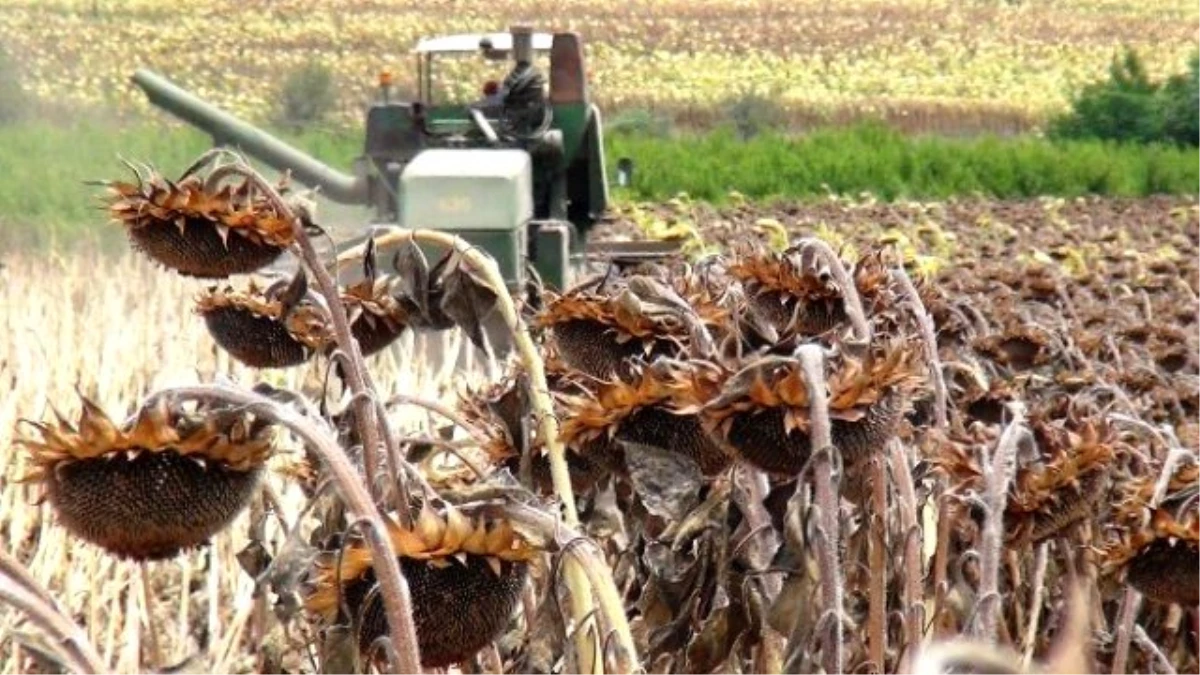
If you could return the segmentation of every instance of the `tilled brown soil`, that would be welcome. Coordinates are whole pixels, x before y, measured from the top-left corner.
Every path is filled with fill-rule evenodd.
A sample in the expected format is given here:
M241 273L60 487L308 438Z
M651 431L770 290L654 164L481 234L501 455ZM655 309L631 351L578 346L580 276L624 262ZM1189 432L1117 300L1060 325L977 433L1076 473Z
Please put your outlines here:
M959 236L956 259L984 258L1003 252L996 246L1001 243L1011 253L1031 253L1033 246L1044 250L1063 245L1113 245L1148 253L1166 244L1180 245L1185 240L1195 247L1200 206L1195 197L1157 196L1148 198L1089 197L1072 199L1054 198L1015 200L966 199L947 201L910 201L886 202L832 198L815 202L735 203L719 207L679 199L657 204L637 204L618 207L613 217L594 231L597 238L647 238L635 223L639 216L660 219L664 224L695 223L708 242L721 245L746 236L763 236L776 221L794 236L835 233L863 246L876 243L886 230L918 231L929 244L938 230Z
M1130 631L1143 630L1174 668L1193 669L1196 663L1197 470L1195 457L1200 447L1200 341L1198 335L1200 214L1195 197L1157 197L882 203L831 199L820 203L737 204L716 208L678 199L662 204L627 205L596 233L599 238L640 239L673 233L707 249L692 269L732 269L748 300L779 310L778 288L793 285L802 309L829 279L799 245L794 269L786 257L729 255L743 243L778 251L808 236L830 243L854 264L859 293L878 294L879 281L861 261L888 249L902 254L932 323L946 389L948 424L935 425L933 395L919 396L897 437L918 450L918 494L937 481L928 498L938 503L941 524L931 574L939 598L930 620L934 634L949 638L970 626L984 529L990 458L1016 420L1026 420L1029 436L1017 449L1003 517L1000 640L1017 647L1030 625L1026 606L1036 607L1035 587L1058 599L1045 609L1047 623L1064 622L1063 595L1072 574L1083 575L1097 637L1089 646L1097 668L1146 672L1155 667L1146 650L1121 651ZM895 329L883 317L902 311L898 295L863 302L882 336ZM743 404L765 406L788 394L785 381L757 389ZM861 600L870 576L861 567L847 574L852 605ZM780 443L748 435L736 450L753 462L757 452ZM1129 597L1123 587L1144 594L1132 624L1119 625ZM729 439L772 422L763 414L725 431ZM855 549L864 530L851 526L848 547ZM701 315L705 295L684 293ZM783 324L804 318L784 304ZM1050 643L1039 637L1029 649L1044 655ZM847 465L848 489L861 481ZM710 410L721 407L697 388ZM1049 561L1038 572L1037 555Z

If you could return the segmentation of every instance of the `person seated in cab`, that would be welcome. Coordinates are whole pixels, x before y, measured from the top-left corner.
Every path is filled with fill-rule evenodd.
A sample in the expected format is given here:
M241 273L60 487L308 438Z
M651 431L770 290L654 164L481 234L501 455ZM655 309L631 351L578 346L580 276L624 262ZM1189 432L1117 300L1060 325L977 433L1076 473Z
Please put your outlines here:
M484 83L482 91L482 98L475 104L486 112L490 118L497 115L503 102L503 98L499 84L496 80L489 79Z

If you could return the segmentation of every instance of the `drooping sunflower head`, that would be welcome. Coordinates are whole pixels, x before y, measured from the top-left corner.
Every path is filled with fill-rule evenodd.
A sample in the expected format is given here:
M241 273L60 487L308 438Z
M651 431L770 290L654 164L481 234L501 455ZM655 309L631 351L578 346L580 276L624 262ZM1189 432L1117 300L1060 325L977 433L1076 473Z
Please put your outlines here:
M207 329L219 346L239 361L253 368L285 368L302 364L333 342L333 334L323 300L295 281L280 281L262 289L252 278L245 289L240 290L232 286L212 287L200 294L196 301L196 312L204 319Z
M973 342L975 350L991 359L994 363L1016 371L1024 371L1048 363L1053 357L1053 338L1050 332L1036 325L1009 321L998 332L978 338Z
M1187 605L1200 604L1200 520L1193 511L1182 515L1163 507L1152 508L1143 500L1121 503L1122 514L1117 519L1125 522L1099 547L1100 569L1105 578L1122 580L1155 602L1167 604L1175 603Z
M181 180L172 181L151 171L147 176L136 170L136 182L113 181L105 183L108 190L103 200L112 218L123 225L134 247L159 263L184 275L201 278L219 278L254 272L275 261L294 241L293 225L288 218L246 180L234 181L215 175L207 180L198 175L185 175Z
M273 426L243 410L199 405L186 406L161 396L123 424L116 424L100 408L86 398L77 424L60 417L55 423L29 422L40 437L22 437L17 442L28 450L32 469L22 480L41 484L61 523L73 534L120 556L135 559L163 559L204 543L232 521L253 495L263 469L274 448Z
M846 322L845 291L825 263L808 254L806 249L798 246L781 251L742 248L728 263L728 274L744 287L753 310L774 326L781 336L794 335L810 336L824 333ZM885 254L881 249L864 256L856 262L843 261L866 312L872 307L872 302L889 283L889 274L885 265Z
M402 335L409 324L410 312L391 293L391 279L386 276L373 279L367 278L342 290L341 298L348 316L352 334L358 342L363 356L369 356L386 348Z
M1007 505L1005 516L1006 537L1013 545L1036 544L1062 533L1069 527L1095 517L1108 491L1112 463L1115 456L1114 438L1111 429L1100 421L1076 421L1064 418L1050 419L1031 414L1030 425L1037 443L1040 457L1019 467Z
M491 465L508 469L512 475L522 477L522 457L528 454L531 487L543 494L553 494L553 488L548 451L540 435L540 428L531 412L528 374L523 367L516 364L499 382L471 390L463 390L458 397L458 411L474 431L473 435L481 441L483 453ZM565 367L550 354L546 354L546 375L557 417L564 419L565 408L561 404L561 397L577 395L585 391L580 374ZM595 457L589 457L569 447L566 459L574 490L578 493L586 492L610 471Z
M712 336L703 316L668 284L649 277L635 276L610 282L605 279L589 281L563 294L548 293L544 307L533 319L533 326L547 330L550 342L566 366L595 378L604 379L626 374L634 359L652 360L660 356L680 357L692 350L707 351L714 348ZM707 311L718 312L719 308L709 305Z
M394 519L387 519L389 542L408 584L422 665L429 668L442 667L463 661L500 636L508 626L531 565L539 552L502 517L482 514L468 514L450 505L438 511L426 505L408 529ZM382 599L378 592L371 552L365 542L358 538L320 556L312 570L304 607L326 624L333 622L349 623L364 659L371 662L374 642L389 631Z
M696 462L705 474L715 474L728 465L731 458L704 429L698 411L704 402L717 395L723 374L718 367L706 362L660 359L652 363L636 366L628 378L591 383L574 393L561 395L562 419L561 440L571 449L585 456L600 458L615 471L624 472L625 442L651 446L684 455Z
M1029 423L1035 442L1018 450L1016 471L1010 486L1004 514L1004 529L1007 546L1028 547L1068 534L1071 526L1100 519L1111 483L1112 466L1119 450L1111 426L1093 419L1076 419L1036 410L1029 415ZM945 477L954 493L959 495L982 494L986 488L981 457L997 445L1002 431L1000 426L975 423L963 429L926 433L922 440L922 451L926 461ZM948 515L956 525L957 533L968 539L978 534L984 514L969 501L950 501Z
M709 431L748 461L769 472L793 474L801 470L810 455L810 397L801 362L793 357L771 355L753 358L727 376L720 393L701 408L701 415ZM907 339L880 343L861 357L853 357L843 351L827 363L826 381L832 440L849 466L881 448L897 431L910 397L924 385L924 366L919 357L919 346Z

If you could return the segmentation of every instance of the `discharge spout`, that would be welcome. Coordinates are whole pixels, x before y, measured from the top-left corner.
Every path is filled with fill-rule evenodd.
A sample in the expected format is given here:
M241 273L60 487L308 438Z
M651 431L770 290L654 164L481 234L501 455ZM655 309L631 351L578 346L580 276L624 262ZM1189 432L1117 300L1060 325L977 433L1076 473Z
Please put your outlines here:
M368 182L366 176L353 176L337 170L266 132L214 106L150 70L138 69L131 80L143 90L154 105L167 111L184 121L210 134L216 143L240 150L281 172L290 171L293 179L306 186L319 189L320 193L338 203L360 205L369 204Z

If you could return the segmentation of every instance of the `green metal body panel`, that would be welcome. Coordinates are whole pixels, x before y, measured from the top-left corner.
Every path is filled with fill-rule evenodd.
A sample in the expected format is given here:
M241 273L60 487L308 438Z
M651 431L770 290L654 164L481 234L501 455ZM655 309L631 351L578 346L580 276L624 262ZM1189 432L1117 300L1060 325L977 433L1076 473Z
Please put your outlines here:
M510 290L514 291L522 287L525 280L524 263L526 252L527 233L524 227L510 231L494 230L462 230L454 233L470 244L485 251L494 259ZM444 250L440 251L429 247L426 254L433 260L439 259Z
M586 129L588 108L584 103L554 104L552 127L562 131L564 155L565 161L568 165L574 161L580 152L585 129Z
M524 281L524 262L527 250L527 225L534 215L531 191L531 162L528 154L518 149L435 148L422 151L405 167L400 179L399 220L402 227L417 229L436 229L451 232L488 252L496 261L506 281L515 288Z
M566 289L570 281L571 261L571 246L575 237L572 225L566 221L543 221L538 223L537 238L537 258L533 266L545 286L561 291Z

